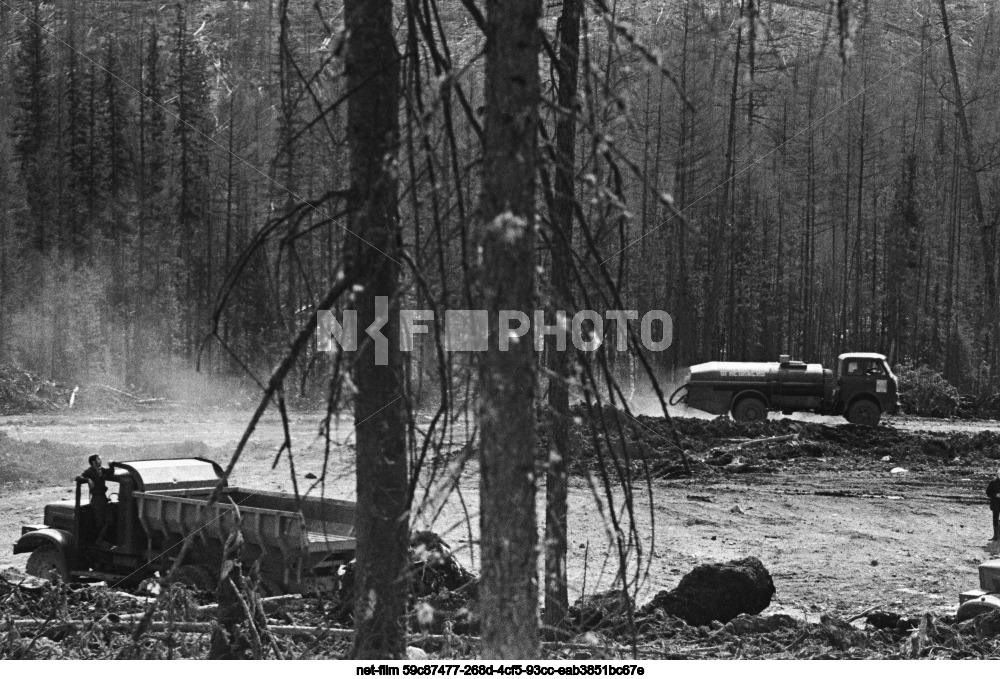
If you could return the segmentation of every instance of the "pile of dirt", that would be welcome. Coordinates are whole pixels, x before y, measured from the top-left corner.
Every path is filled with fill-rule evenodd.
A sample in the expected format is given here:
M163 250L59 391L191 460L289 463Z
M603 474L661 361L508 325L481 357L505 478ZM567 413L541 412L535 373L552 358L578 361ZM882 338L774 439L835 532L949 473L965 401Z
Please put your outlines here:
M768 607L776 590L770 573L756 556L727 562L701 564L685 575L675 589L661 591L649 602L633 613L632 619L646 621L652 619L667 621L672 625L695 626L708 625L714 622L727 623L740 617L755 616ZM618 589L581 597L570 608L567 618L567 626L578 632L599 631L603 633L624 634L630 629L629 612L630 602L625 593Z
M663 418L629 415L612 407L599 411L594 419L582 408L576 408L571 433L574 456L571 470L576 474L596 473L602 470L623 470L634 478L643 478L647 472L654 478L753 473L778 473L788 462L804 458L827 459L834 468L857 469L890 462L933 467L957 463L996 466L988 460L1000 460L1000 433L991 431L975 433L939 433L902 431L886 425L871 427L849 424L834 426L786 419L744 423L721 417L714 419L674 418L671 425ZM688 465L682 464L681 451L688 457ZM675 442L674 431L680 442L680 449Z
M10 484L41 483L49 485L69 485L74 477L86 467L86 459L93 451L85 447L56 444L46 440L38 442L24 442L12 438L0 430L0 485Z
M703 625L715 621L727 623L741 615L756 615L768 607L776 590L770 574L757 557L748 557L739 560L722 563L702 564L684 576L674 590L660 592L640 612L647 615L659 608L664 613L681 619L690 625Z
M0 368L0 415L5 416L41 412L50 412L60 410L68 406L73 390L72 386L49 381L9 363L1 363Z
M101 454L106 464L113 460L201 457L213 458L223 462L228 458L228 452L213 450L203 443L191 441L178 443L145 445L141 447L129 446L78 446L52 442L44 439L40 441L22 441L11 437L6 432L0 431L0 486L7 484L42 484L52 486L70 486L77 475L86 468L88 456L95 453Z

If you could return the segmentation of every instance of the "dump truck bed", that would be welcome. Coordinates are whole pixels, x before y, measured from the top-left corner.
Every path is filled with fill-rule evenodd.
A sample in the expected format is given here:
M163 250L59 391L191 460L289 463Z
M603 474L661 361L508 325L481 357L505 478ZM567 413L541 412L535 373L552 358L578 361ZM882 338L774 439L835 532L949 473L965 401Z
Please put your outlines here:
M287 559L309 559L310 555L354 552L356 545L354 534L354 503L331 499L305 498L298 500L286 494L232 487L224 489L218 503L208 504L214 488L136 492L139 519L147 534L167 539L195 535L224 542L236 523L237 507L241 520L241 530L245 541L265 552L280 552Z

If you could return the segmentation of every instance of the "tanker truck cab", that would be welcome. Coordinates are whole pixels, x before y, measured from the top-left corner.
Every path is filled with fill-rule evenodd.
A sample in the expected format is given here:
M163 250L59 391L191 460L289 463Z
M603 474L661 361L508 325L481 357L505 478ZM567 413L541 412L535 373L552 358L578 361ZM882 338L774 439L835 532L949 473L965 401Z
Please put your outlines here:
M883 413L895 414L898 410L897 380L888 364L884 355L875 353L845 353L838 356L838 385L836 397L836 410L852 423L874 426L878 423Z

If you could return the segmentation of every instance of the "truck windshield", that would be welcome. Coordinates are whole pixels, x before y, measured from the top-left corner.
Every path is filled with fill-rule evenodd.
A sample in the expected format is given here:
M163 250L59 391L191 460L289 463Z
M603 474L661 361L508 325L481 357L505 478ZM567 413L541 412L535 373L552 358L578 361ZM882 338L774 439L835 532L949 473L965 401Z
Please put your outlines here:
M881 361L873 360L869 360L867 366L864 366L864 374L874 376L884 377L886 373Z
M887 373L882 361L871 359L850 359L845 362L845 367L844 374L851 376L875 376L884 377Z

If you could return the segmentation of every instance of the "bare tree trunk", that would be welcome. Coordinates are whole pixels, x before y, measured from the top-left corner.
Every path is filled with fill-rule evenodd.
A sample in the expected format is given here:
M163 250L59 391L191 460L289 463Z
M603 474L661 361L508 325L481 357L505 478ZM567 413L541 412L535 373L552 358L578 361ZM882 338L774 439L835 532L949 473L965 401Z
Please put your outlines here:
M839 332L833 348L833 355L849 350L852 342L847 340L848 332L847 324L849 291L848 285L849 275L850 224L851 218L851 198L852 188L851 184L852 142L851 127L847 127L847 146L844 183L844 213L843 220L844 228L843 237L842 260L840 265L841 285L841 304L839 324ZM836 237L832 238L834 251L833 264L833 271L837 271L836 244Z
M984 322L990 342L990 354L985 357L990 363L991 369L995 368L996 325L998 320L998 304L996 284L995 239L995 224L986 218L975 160L974 142L967 118L949 25L945 1L939 0L939 4L954 92L954 103L961 133L966 166L970 180L973 215L980 230L987 310Z
M677 238L676 256L678 264L673 284L677 292L674 298L680 300L677 310L678 322L675 326L673 373L675 378L680 367L686 364L688 356L699 350L694 341L693 322L696 315L692 308L692 286L688 281L688 273L686 247L687 225L680 222L676 228ZM674 180L676 207L682 214L688 205L688 186L694 183L694 163L688 148L692 143L689 127L693 127L693 121L689 122L688 107L680 101L678 126L677 157ZM680 92L684 99L689 99L688 76L688 64L691 0L685 0L683 15L683 40L681 48Z
M0 216L0 363L6 359L6 339L7 331L6 306L7 290L9 285L8 278L7 250L8 246L7 239L8 222L5 216ZM0 163L5 163L7 158L1 158ZM4 167L0 164L0 172L5 171ZM4 181L7 177L0 177Z
M877 211L878 196L877 192L872 195L872 233L871 256L871 313L871 334L869 345L874 351L879 344L879 337L878 330L879 326L878 303L878 227L879 219Z
M865 60L865 46L863 42L862 47L862 66L863 72L862 81L861 116L859 128L859 163L857 187L857 201L856 230L854 249L855 277L853 332L853 346L850 350L858 350L862 343L861 322L861 306L864 266L861 249L863 222L864 218L863 211L865 179L866 133L867 97L866 93L867 83L867 64Z
M358 389L355 399L357 470L357 553L354 658L401 658L405 656L405 629L402 622L408 588L405 578L409 542L408 513L409 498L404 409L401 390L401 356L399 349L397 286L399 271L394 257L399 241L397 178L392 160L398 146L399 60L394 38L392 6L389 0L345 0L345 19L348 38L345 65L348 91L353 93L348 102L347 120L351 181L347 240L345 246L348 270L362 288L355 296L359 332L382 320L382 338L364 343L354 360L353 380Z
M728 289L725 320L720 318L719 323L725 322L725 338L724 349L726 358L733 360L735 348L734 339L735 283L734 277L735 239L734 231L735 227L734 201L736 169L736 121L743 35L744 2L741 0L739 10L739 24L733 62L733 71L729 107L724 178L720 199L717 244L728 243L726 257L717 257L720 264L716 274L716 300L721 299L721 286L724 279L728 281ZM721 266L728 266L728 274L723 270Z
M482 190L477 237L481 255L478 286L490 325L490 345L481 357L479 371L481 447L481 538L482 578L480 602L483 615L482 654L484 658L526 659L538 657L536 494L534 466L537 445L534 413L537 361L529 335L511 343L508 352L499 351L499 310L520 311L531 316L535 297L534 210L538 113L540 82L538 69L540 0L488 0L487 5L484 138Z
M951 200L948 211L948 252L945 300L946 314L945 312L946 332L944 367L944 378L956 384L955 359L953 345L953 314L955 303L955 287L957 268L957 259L958 243L956 231L958 210L960 165L958 155L954 153L952 162Z
M575 198L574 181L575 175L576 105L580 26L583 0L564 0L559 25L560 42L558 60L559 79L557 96L559 109L555 132L557 160L555 172L555 230L552 255L552 279L556 293L556 307L569 311L571 298L573 218ZM552 374L549 383L549 406L551 410L550 449L546 480L545 592L544 622L555 626L566 616L568 609L566 562L567 548L567 506L569 458L569 404L568 381L572 373L571 354L550 345L548 367Z

